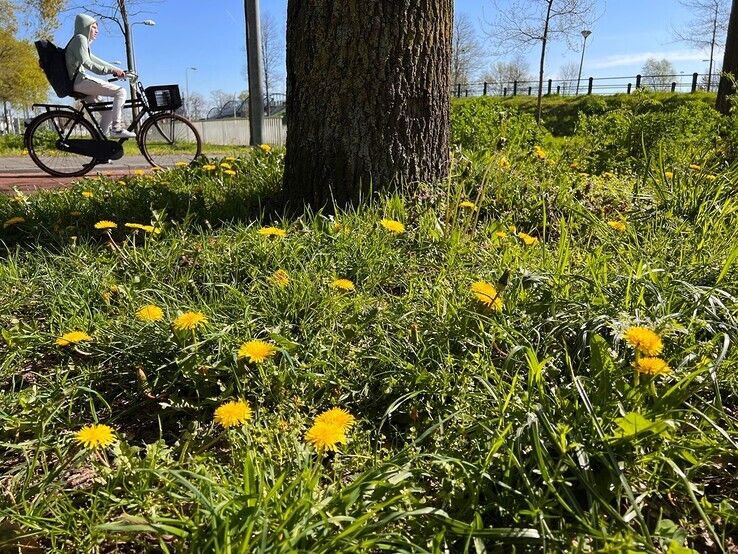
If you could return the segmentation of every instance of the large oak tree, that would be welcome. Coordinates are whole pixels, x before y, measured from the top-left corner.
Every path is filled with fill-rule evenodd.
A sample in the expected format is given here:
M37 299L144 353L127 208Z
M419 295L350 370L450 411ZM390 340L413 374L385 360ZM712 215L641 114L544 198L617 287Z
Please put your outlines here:
M718 110L727 115L730 109L729 96L735 94L735 81L738 77L738 0L733 0L731 12L728 27L723 64L723 73L721 77L719 86L716 106Z
M453 0L289 0L287 28L287 151L285 165L284 190L292 204L299 207L303 202L318 208L350 204L376 190L395 184L438 180L447 175L449 155L449 104Z

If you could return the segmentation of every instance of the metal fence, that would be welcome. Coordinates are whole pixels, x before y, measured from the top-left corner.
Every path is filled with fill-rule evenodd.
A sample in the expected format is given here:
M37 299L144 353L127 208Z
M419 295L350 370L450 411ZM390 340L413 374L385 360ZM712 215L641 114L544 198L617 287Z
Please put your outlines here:
M568 96L582 94L595 94L606 95L631 92L644 89L655 91L690 93L709 90L716 92L720 78L719 74L712 75L708 80L708 74L694 74L664 75L642 75L619 77L593 77L567 80L555 79L544 80L542 94ZM523 95L538 96L539 81L516 81L497 82L458 83L452 87L451 94L457 97L480 96L519 96Z

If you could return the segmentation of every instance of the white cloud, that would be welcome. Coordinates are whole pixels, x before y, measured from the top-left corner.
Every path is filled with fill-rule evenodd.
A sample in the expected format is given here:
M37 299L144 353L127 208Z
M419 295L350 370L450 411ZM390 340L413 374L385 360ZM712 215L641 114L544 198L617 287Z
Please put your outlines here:
M665 58L671 62L686 61L699 61L705 59L705 54L698 51L651 51L626 54L622 54L614 55L592 61L588 65L592 68L597 68L599 69L623 66L642 65L647 59L652 58L661 59Z

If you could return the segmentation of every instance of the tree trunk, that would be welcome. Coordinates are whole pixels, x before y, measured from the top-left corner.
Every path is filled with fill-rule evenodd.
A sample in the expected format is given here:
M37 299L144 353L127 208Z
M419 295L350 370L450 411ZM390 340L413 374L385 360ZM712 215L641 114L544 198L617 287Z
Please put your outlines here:
M539 85L537 99L537 103L536 120L539 125L541 123L542 115L542 98L544 74L545 56L547 44L549 25L550 23L553 0L548 0L548 4L544 27L544 32L542 38L542 42L539 72Z
M738 76L738 0L733 0L729 22L728 31L725 48L724 58L718 92L716 107L720 112L727 115L730 109L729 96L735 93L735 88L734 81Z
M287 152L285 162L284 192L296 208L305 203L317 208L349 205L371 193L394 184L437 181L447 176L449 157L450 78L453 0L289 0L287 30Z

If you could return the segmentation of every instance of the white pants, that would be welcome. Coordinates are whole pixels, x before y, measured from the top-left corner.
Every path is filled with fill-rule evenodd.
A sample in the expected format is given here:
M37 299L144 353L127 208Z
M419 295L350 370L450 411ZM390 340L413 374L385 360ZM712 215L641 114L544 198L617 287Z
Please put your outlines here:
M85 75L80 81L74 84L74 91L86 95L85 102L102 102L104 97L112 97L113 101L112 108L101 112L101 116L100 125L104 133L107 133L112 123L114 129L119 129L123 127L122 112L123 106L127 98L127 94L126 89L113 83Z

